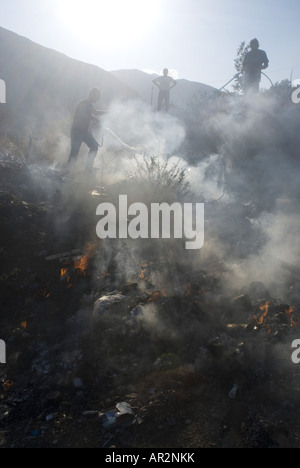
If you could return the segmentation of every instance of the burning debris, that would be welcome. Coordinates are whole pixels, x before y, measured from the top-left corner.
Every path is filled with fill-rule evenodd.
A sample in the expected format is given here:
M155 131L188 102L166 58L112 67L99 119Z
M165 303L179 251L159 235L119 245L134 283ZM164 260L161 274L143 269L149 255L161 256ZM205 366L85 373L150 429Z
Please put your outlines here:
M70 282L70 277L68 273L68 269L66 268L62 268L61 271L61 280L65 282L66 283L68 288L73 286L72 285Z
M100 244L100 242L93 242L95 243L90 242L87 247L86 252L86 254L78 260L77 259L74 263L74 267L82 276L86 276L90 261L92 259L96 252Z
M288 201L267 199L267 194L273 193L275 174L267 180L261 181L261 165L269 165L267 155L256 156L254 143L251 147L252 160L244 149L250 130L257 146L267 114L253 119L252 109L246 127L225 115L218 116L218 124L228 136L219 149L220 155L190 169L193 174L203 171L203 181L209 180L219 171L232 194L206 201L206 241L201 252L188 252L175 238L160 242L154 239L96 239L96 208L102 200L113 201L128 187L129 198L135 200L137 188L149 204L149 193L173 203L175 195L166 189L169 181L166 169L163 189L155 191L142 180L141 185L107 178L105 195L96 178L77 175L72 179L60 173L28 164L6 154L0 168L3 185L0 195L0 216L3 229L0 248L1 264L1 337L7 344L7 365L0 368L0 446L41 447L87 446L115 447L257 447L298 446L299 430L298 405L300 368L292 362L293 344L300 336L300 289L297 263L272 259L275 252L280 251L283 259L291 260L290 243L298 256L295 243L286 242L284 234L299 233L291 192ZM226 163L217 167L222 154Z
M264 305L260 306L260 311L262 311L262 313L259 319L255 318L256 321L257 319L257 324L260 325L264 324L265 320L269 313L269 309L270 303L268 300Z

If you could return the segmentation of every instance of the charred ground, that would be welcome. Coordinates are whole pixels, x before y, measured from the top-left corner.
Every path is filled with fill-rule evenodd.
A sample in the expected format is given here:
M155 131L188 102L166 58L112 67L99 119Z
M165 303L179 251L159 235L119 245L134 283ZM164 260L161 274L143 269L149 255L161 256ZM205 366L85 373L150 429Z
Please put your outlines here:
M0 446L5 447L127 447L183 448L222 447L298 447L300 435L299 407L300 370L291 360L293 339L300 338L300 274L297 263L298 246L294 243L294 262L283 261L276 250L274 236L278 227L280 236L293 230L289 243L296 239L297 222L280 230L283 221L297 219L299 199L298 190L298 139L296 130L298 114L287 108L271 113L279 102L271 100L267 110L238 107L239 115L233 118L230 106L204 117L208 138L197 142L196 127L188 126L186 139L181 148L187 160L197 166L203 180L220 179L228 197L206 200L206 245L199 255L185 250L180 243L149 241L97 240L95 210L100 201L113 201L126 186L132 197L137 196L131 187L144 187L143 197L148 195L144 182L131 179L109 185L109 179L100 184L97 177L69 176L39 164L28 164L20 147L2 138L0 211L1 225L0 266L1 310L1 337L7 343L7 365L0 365ZM218 152L223 158L208 165L204 177L200 168L208 153ZM169 199L180 195L167 192L163 186L160 195ZM219 141L208 139L218 130ZM283 242L283 251L288 252L287 244Z

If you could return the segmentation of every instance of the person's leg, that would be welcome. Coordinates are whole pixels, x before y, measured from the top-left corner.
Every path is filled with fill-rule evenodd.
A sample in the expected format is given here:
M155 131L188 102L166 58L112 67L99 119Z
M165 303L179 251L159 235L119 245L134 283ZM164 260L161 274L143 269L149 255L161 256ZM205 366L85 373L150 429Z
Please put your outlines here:
M159 92L158 99L158 103L157 110L159 111L161 110L162 102L162 95L160 90Z
M71 165L75 163L77 159L80 149L82 142L82 135L79 135L74 132L75 133L71 133L71 148L70 152L69 159L68 163Z
M158 111L161 111L164 97L164 95L163 91L159 91L158 100Z
M87 161L86 166L86 171L91 171L93 168L94 161L98 151L99 145L99 144L94 137L90 131L89 131L86 136L85 135L84 141L87 145L89 148L89 152Z
M244 83L244 94L247 95L254 95L259 93L259 85L260 87L259 77L249 74L247 75L246 75Z
M167 113L169 109L170 99L170 93L168 92L166 92L165 97L165 110Z
M258 79L254 81L253 86L253 91L256 93L254 94L259 94L260 88L260 80Z

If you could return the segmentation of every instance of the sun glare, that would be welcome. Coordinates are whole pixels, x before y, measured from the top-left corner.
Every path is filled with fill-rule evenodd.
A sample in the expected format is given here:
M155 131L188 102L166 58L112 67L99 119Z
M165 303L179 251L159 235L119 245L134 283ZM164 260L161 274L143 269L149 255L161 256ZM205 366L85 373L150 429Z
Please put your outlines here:
M132 41L141 40L143 36L155 22L159 18L160 10L161 0L152 0L150 1L138 0L63 0L59 2L59 13L63 22L71 32L81 37L85 42L94 41L105 41L106 48L128 46Z

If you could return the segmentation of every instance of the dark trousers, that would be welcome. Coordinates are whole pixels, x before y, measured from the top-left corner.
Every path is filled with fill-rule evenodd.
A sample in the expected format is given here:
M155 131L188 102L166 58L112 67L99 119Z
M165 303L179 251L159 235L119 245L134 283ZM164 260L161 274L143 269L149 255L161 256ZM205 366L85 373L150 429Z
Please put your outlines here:
M163 104L164 104L165 111L167 111L169 110L170 96L170 92L168 91L164 91L160 90L159 92L158 101L158 110L159 112L162 108Z
M261 77L260 73L256 73L250 74L252 73L247 73L245 74L244 83L244 90L245 94L251 93L256 94L260 93L259 92Z
M71 133L71 149L69 159L70 164L76 162L82 143L84 143L88 146L89 150L88 160L86 167L87 170L91 170L93 166L94 161L98 151L99 144L96 140L92 134L90 130L83 132L72 130Z

